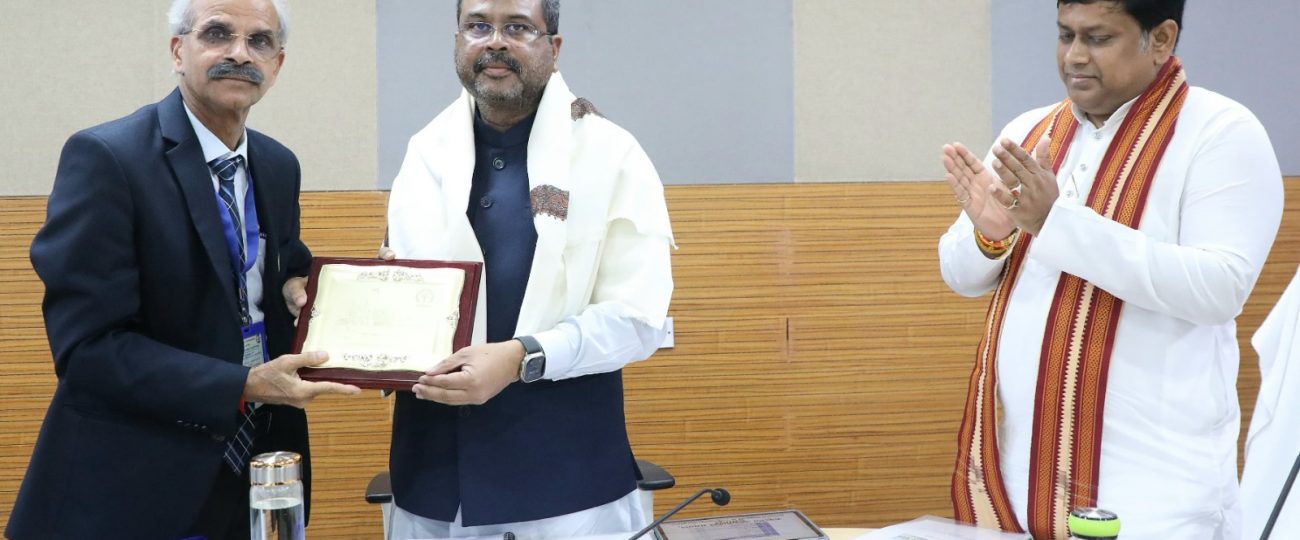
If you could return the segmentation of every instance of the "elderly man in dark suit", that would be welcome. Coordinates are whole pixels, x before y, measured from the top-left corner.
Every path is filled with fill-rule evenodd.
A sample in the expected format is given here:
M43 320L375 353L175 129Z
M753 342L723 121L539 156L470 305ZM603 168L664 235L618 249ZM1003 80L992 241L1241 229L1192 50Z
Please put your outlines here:
M251 454L275 449L309 454L304 404L322 393L357 393L355 386L301 381L296 370L325 361L323 352L288 356L294 320L305 299L304 282L311 255L299 237L300 168L294 154L271 138L244 127L250 109L272 85L283 62L287 25L282 0L176 0L171 7L171 51L180 87L169 96L126 117L79 132L65 144L48 204L48 218L30 248L33 266L47 288L43 307L58 383L5 534L12 538L237 538L249 535L247 462Z

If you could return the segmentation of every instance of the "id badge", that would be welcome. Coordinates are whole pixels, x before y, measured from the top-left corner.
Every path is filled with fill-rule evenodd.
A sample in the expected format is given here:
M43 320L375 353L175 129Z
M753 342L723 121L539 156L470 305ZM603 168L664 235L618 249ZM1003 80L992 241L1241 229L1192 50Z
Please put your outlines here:
M266 347L266 335L264 323L259 321L241 329L243 338L243 353L242 362L245 367L251 368L269 361L268 354Z

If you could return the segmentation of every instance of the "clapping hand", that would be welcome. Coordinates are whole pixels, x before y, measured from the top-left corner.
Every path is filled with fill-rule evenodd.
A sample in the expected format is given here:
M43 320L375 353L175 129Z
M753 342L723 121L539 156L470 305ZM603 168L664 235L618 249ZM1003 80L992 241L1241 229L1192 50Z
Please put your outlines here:
M1048 138L1044 138L1036 145L1032 156L1018 144L1004 138L995 145L993 167L1001 181L987 192L1005 210L1005 214L1022 230L1034 235L1039 233L1059 195L1059 189L1056 176L1053 170Z
M956 200L960 204L967 216L985 237L992 239L1001 239L1010 236L1014 230L1015 224L1005 210L991 194L1000 189L1005 189L976 156L960 142L943 146L941 160L946 170L945 178Z

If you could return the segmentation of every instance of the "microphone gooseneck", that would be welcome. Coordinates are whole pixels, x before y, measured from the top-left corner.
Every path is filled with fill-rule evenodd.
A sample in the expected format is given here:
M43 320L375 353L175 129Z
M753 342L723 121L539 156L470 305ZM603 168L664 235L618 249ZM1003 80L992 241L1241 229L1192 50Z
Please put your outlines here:
M1300 471L1300 455L1297 455L1296 461L1294 462L1289 474L1283 485L1281 492L1274 506L1261 535L1261 540L1270 540L1273 529L1280 516L1282 508L1286 503L1295 482Z
M653 522L630 537L628 540L635 540L641 537L655 528L697 499L707 493L711 494L711 501L718 506L725 506L731 501L731 495L725 488L704 488L694 494L661 516Z

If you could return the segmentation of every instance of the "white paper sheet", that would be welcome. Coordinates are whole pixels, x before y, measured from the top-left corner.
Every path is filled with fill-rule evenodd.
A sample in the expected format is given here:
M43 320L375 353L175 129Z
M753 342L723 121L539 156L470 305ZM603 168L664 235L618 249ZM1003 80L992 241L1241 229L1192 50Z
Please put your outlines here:
M957 523L948 519L931 516L924 516L915 520L883 528L861 536L857 540L1033 540L1030 535L1023 533L1009 533L988 529L984 529Z

